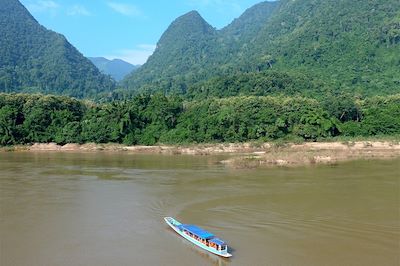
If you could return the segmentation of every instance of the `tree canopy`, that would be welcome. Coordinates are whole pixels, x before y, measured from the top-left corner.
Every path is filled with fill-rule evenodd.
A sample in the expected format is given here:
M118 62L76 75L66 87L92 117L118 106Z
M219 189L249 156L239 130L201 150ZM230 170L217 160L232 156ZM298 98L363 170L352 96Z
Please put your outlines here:
M125 88L135 91L160 91L166 93L176 93L187 94L188 88L197 83L211 80L225 79L246 73L256 73L262 71L300 76L311 76L316 80L320 80L324 90L333 89L365 96L394 94L400 92L400 2L396 0L355 0L296 0L281 0L277 2L263 2L247 10L243 15L221 30L215 30L195 12L191 12L175 20L160 39L156 51L140 69L126 78L122 84ZM192 88L191 94L196 93Z
M72 142L77 143L93 142L98 143L115 143L152 145L158 143L184 143L266 141L280 139L290 139L315 140L340 136L400 135L400 95L385 97L378 96L361 100L348 98L347 102L339 101L336 105L323 103L316 100L302 97L274 96L261 97L257 96L240 96L220 99L212 98L206 100L186 102L180 97L159 95L139 95L128 101L99 104L67 97L23 94L0 94L0 145L8 145L39 142L43 143L52 142L63 144Z

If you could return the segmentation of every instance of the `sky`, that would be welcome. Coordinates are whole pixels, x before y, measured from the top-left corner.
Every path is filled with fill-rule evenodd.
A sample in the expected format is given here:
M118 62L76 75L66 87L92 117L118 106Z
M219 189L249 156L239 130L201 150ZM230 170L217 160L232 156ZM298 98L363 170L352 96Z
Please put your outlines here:
M233 19L238 17L248 8L263 0L143 0L19 0L28 9L38 22L47 28L62 34L84 55L88 57L105 57L109 59L119 58L134 64L143 64L153 52L161 35L176 18L192 10L197 10L208 23L219 29L229 24Z

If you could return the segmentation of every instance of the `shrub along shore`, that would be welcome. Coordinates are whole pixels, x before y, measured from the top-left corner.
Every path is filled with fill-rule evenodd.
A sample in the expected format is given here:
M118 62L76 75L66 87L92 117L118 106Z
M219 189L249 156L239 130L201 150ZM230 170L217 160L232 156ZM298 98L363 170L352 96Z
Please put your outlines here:
M292 142L317 141L340 138L368 138L376 136L400 136L400 94L389 96L376 96L364 99L338 98L331 97L327 100L317 100L312 98L277 96L250 96L223 98L211 98L198 101L186 101L177 96L151 95L139 95L130 100L107 103L97 103L60 96L17 94L0 94L0 145L5 146L34 143L56 143L61 145L69 143L115 143L127 145L155 145L161 143L172 145L211 143L278 142Z
M97 103L60 96L17 94L0 94L0 151L22 151L119 152L204 155L227 154L227 159L221 162L230 167L291 166L332 163L354 159L391 158L400 157L400 95L367 98L363 100L338 99L327 102L301 97L260 97L254 96L206 99L198 101L185 101L178 96L150 95L139 95L128 101L120 101L109 103Z
M185 101L179 96L149 95L139 95L130 100L107 103L97 103L60 96L17 94L0 94L0 147L0 151L31 151L120 152L205 155L226 154L228 159L220 162L233 167L256 167L267 165L291 166L326 163L365 158L392 158L400 156L400 94L384 97L377 96L360 100L343 98L320 101L312 98L279 96L250 96L223 98L213 98L196 101Z

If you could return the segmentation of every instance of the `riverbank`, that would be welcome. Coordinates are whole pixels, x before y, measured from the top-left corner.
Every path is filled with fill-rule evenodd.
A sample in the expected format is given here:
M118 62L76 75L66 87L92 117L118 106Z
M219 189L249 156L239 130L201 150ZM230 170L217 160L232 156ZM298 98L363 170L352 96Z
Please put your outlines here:
M147 154L196 155L214 155L221 154L232 155L230 158L220 162L230 167L237 168L250 168L266 166L295 166L319 164L333 164L344 161L363 159L388 159L400 157L400 141L347 141L345 142L317 142L297 144L292 143L280 144L274 143L202 144L183 146L169 146L165 145L151 146L127 146L120 144L74 144L58 145L54 143L42 144L24 145L0 148L0 152L16 152L20 151L41 152L119 152Z
M291 144L281 147L273 147L265 151L254 152L252 155L234 157L223 162L231 167L240 168L252 168L266 166L281 166L286 167L323 164L334 164L346 161L368 159L392 159L400 157L400 144L389 142L363 142L343 143L336 142L332 143L317 143Z

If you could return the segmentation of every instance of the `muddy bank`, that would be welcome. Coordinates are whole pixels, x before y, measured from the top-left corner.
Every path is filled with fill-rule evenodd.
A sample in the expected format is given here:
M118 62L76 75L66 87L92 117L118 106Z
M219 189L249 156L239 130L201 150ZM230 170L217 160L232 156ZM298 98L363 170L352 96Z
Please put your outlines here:
M230 159L225 160L220 162L230 167L239 168L249 168L267 166L294 166L318 164L334 164L338 162L359 159L388 159L400 157L400 143L397 141L359 141L355 142L323 142L296 144L285 144L281 145L266 143L217 144L204 144L185 146L126 146L118 144L74 144L58 145L54 143L42 144L38 144L0 148L0 151L23 151L46 152L107 152L146 153L200 155L208 155L225 154L232 155Z
M58 145L55 143L49 143L45 144L41 143L36 143L32 145L24 145L0 148L0 151L65 151L88 152L111 151L118 152L141 153L179 154L196 155L230 154L257 152L259 150L266 150L272 147L268 143L256 145L250 143L232 144L204 144L185 146L169 146L165 145L149 146L127 146L120 144L96 144L92 143L84 144L74 144Z
M262 151L256 151L249 155L239 156L223 161L223 163L236 168L249 168L267 166L281 166L285 167L320 164L335 164L339 162L362 159L391 159L400 157L400 142L381 142L377 141L373 142L367 141L363 142L359 142L341 143L340 142L324 143L289 144L279 147L273 146L269 149Z

